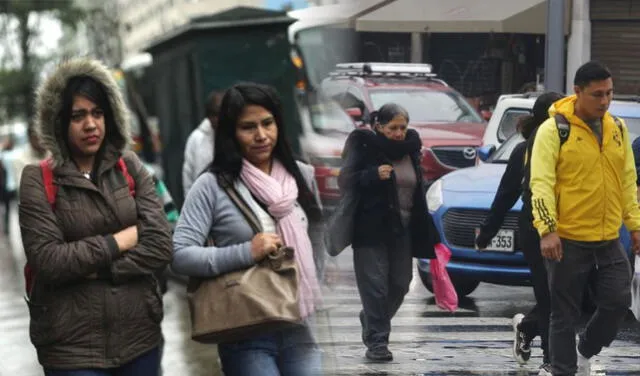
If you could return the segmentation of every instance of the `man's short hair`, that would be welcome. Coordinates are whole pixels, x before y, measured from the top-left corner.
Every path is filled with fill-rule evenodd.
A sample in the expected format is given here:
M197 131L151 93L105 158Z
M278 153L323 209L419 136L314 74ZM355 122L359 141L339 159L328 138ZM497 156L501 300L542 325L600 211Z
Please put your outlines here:
M608 68L604 65L596 61L589 61L580 67L576 72L574 80L574 85L583 88L587 86L594 81L600 81L605 80L612 77L611 73Z
M223 97L223 93L216 91L211 91L207 97L205 105L205 113L208 118L213 118L218 117L222 98Z

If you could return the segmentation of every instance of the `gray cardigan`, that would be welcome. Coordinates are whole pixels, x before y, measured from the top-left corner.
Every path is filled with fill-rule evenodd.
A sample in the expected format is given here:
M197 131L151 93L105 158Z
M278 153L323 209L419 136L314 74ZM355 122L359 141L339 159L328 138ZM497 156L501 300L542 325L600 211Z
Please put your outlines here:
M199 176L187 194L173 237L174 255L171 267L176 273L193 277L213 277L236 270L245 269L255 264L251 254L251 244L254 234L251 228L239 210L219 185L215 174L207 172ZM309 232L313 247L317 271L322 274L325 259L321 233L323 227L321 223L309 223ZM302 174L319 203L319 196L312 166L298 162ZM254 200L248 191L238 190L245 201L250 203ZM215 246L205 246L209 234L215 241Z

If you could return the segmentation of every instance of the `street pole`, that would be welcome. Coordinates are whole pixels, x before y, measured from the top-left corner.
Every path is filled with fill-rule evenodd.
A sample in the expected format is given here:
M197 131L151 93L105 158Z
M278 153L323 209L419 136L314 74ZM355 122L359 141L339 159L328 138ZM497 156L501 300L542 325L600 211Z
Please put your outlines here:
M564 22L565 18L565 0L547 0L547 22L546 37L545 60L545 91L554 91L564 93L565 48Z

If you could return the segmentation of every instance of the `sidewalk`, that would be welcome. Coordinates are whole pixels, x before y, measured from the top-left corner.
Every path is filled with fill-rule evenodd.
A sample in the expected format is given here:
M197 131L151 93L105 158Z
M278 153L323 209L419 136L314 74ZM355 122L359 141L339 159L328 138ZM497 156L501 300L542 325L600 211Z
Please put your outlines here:
M18 204L16 200L14 200L11 205L9 220L9 239L4 239L6 243L7 251L11 253L14 266L14 270L22 277L22 271L26 262L26 257L22 246L22 242L19 224L18 209ZM24 288L24 279L19 277L19 284L20 288Z
M22 272L25 258L22 250L18 224L17 205L13 204L10 221L10 236L8 240L4 234L0 236L0 334L0 376L41 376L42 372L37 360L36 352L29 339L29 314L24 298L24 284Z

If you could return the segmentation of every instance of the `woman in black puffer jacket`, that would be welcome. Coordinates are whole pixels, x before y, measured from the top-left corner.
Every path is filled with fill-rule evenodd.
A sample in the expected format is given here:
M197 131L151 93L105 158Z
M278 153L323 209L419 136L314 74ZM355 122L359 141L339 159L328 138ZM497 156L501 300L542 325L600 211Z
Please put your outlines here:
M354 264L357 282L363 308L360 314L363 341L367 348L366 357L375 361L392 361L392 354L388 349L391 319L398 310L409 287L412 276L412 257L425 258L435 258L434 245L440 241L427 207L422 171L420 165L421 141L417 131L408 128L409 116L405 109L395 104L386 104L371 115L374 131L360 129L351 133L345 145L343 157L345 161L338 180L342 191L352 190L357 198L358 204L354 217L355 222L352 243L354 251Z

